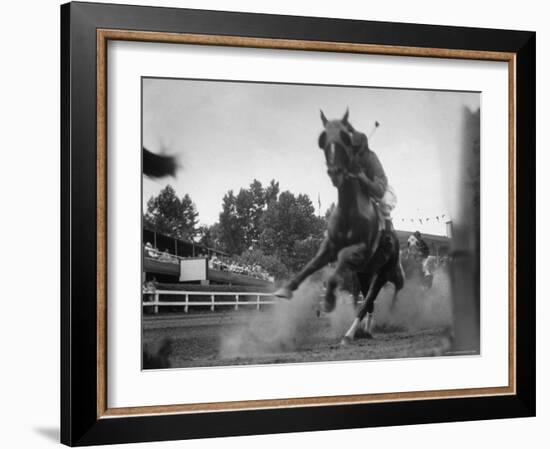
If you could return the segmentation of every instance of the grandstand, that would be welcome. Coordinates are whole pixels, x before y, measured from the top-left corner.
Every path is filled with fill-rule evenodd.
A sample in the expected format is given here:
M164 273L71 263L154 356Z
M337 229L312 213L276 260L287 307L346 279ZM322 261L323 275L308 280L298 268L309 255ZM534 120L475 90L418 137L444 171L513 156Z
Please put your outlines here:
M154 280L161 283L209 286L214 285L260 287L267 288L273 286L273 278L257 267L243 267L232 262L229 254L191 242L181 240L147 229L143 229L143 266L144 282Z
M232 263L230 254L191 242L180 240L144 228L143 233L143 304L145 314L164 312L168 313L175 312L185 313L217 310L261 308L275 303L271 294L274 289L274 279L266 273ZM430 248L430 253L437 257L447 256L450 251L450 237L423 233L424 239ZM411 231L396 230L402 248L406 248Z
M266 273L239 266L231 263L231 256L225 252L206 247L196 243L177 239L145 228L143 232L144 252L143 265L144 281L156 280L165 283L183 283L189 285L214 285L264 287L269 287L273 285L273 278ZM437 257L449 255L451 239L446 236L427 234L423 234L423 238L429 246L431 254ZM396 230L402 249L406 248L410 231Z

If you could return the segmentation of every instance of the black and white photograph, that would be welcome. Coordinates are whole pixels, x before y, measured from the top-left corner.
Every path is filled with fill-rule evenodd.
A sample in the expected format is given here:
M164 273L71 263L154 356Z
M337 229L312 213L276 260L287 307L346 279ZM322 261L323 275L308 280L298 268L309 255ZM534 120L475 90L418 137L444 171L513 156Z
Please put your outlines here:
M274 364L480 355L479 289L480 203L480 92L212 80L143 77L142 82L142 334L142 369Z
M7 2L3 10L2 130L3 254L2 387L3 422L0 448L113 447L224 449L336 448L411 449L518 448L548 439L550 424L550 328L545 321L550 313L545 277L550 267L550 239L545 235L550 221L550 131L550 38L547 9L541 1L444 3L431 0L378 2L269 0L82 0Z

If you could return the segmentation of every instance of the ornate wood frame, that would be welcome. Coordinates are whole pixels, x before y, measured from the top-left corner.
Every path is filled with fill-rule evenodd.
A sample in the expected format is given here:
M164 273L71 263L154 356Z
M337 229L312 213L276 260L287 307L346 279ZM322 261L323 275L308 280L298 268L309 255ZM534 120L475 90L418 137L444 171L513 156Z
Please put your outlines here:
M535 377L534 232L526 230L534 221L535 33L526 32L372 22L83 3L62 5L62 249L62 443L76 445L250 434L284 432L521 416L533 416L535 412ZM509 339L509 383L506 387L322 397L120 408L107 408L106 343L106 254L107 153L106 112L106 50L108 40L121 40L392 55L506 61L509 67L509 254L510 258Z

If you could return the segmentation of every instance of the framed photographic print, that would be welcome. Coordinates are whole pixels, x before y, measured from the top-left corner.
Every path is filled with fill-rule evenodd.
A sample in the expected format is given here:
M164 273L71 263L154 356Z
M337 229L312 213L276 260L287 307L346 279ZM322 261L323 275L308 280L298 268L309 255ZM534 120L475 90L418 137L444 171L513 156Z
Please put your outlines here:
M529 32L71 2L61 7L62 161L61 440L69 446L533 416L535 412L535 186L535 33Z

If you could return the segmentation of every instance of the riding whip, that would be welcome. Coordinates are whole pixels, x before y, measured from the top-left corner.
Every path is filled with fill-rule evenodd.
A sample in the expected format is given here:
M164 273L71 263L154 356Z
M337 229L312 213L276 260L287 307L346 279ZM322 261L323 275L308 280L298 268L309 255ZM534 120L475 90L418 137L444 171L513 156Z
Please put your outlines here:
M374 127L371 131L368 136L369 141L375 133L377 129L380 125L381 124L377 121L375 121Z

